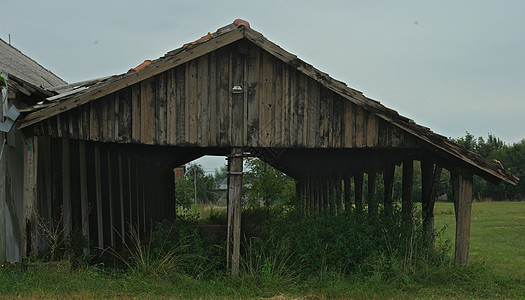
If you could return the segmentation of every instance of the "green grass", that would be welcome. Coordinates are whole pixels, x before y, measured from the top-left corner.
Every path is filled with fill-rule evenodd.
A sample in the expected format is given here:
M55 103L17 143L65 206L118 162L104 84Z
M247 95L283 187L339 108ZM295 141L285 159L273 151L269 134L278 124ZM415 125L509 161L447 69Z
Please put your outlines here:
M298 299L328 299L337 298L378 299L391 298L395 299L418 298L430 299L515 298L525 298L525 202L488 202L486 203L474 203L472 215L470 265L466 270L454 267L447 263L440 267L416 275L404 274L384 274L379 271L366 277L350 276L328 273L318 277L300 280L293 277L282 278L263 278L255 276L243 275L234 278L221 274L205 279L197 279L182 275L167 277L146 276L104 267L100 265L72 271L67 262L48 264L39 263L22 267L18 265L7 265L0 270L0 299L26 298L65 298L82 299L91 298L128 299L215 298ZM447 226L437 243L454 238L454 214L453 205L449 203L437 203L435 211L437 229Z
M503 275L507 274L519 276L525 279L525 202L474 202L472 209L470 251L469 258L472 263L483 263L489 266L493 267L494 271ZM447 203L437 202L435 208L435 228L438 229L448 226L440 240L448 239L453 242L455 234L455 221L454 208L452 203Z

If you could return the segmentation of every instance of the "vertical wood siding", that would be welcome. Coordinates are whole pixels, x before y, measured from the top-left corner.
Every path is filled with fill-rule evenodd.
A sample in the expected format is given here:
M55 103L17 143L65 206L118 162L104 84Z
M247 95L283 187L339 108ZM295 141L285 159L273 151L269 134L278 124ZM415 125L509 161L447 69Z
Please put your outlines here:
M402 131L363 108L342 97L253 44L241 41L217 50L104 97L36 124L35 129L37 134L95 141L126 143L130 142L154 145L164 145L214 147L218 146L263 147L348 148L380 148L414 146L414 140ZM240 93L232 93L232 86L240 86L244 90Z

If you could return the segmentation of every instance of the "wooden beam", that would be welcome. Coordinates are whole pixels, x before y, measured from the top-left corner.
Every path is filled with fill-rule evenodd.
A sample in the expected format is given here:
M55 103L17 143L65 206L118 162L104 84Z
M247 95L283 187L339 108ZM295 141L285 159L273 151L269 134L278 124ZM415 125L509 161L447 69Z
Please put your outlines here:
M228 221L227 244L227 262L232 274L236 276L239 272L240 257L241 207L242 190L243 154L242 148L233 148L229 157L228 158L229 169L228 196Z
M454 187L454 200L456 204L455 210L456 216L455 254L455 264L466 267L468 263L470 232L471 213L472 201L472 186L473 180L472 175L468 176L454 174L452 177L455 182Z
M422 207L423 227L431 241L433 243L432 239L434 230L434 212L433 214L437 190L441 174L442 169L438 164L434 168L432 163L427 161L423 160L421 164L422 178Z
M412 213L413 207L413 159L405 159L403 162L403 167L402 190L402 210L403 220L405 224L411 224L413 217L413 211Z
M24 258L28 256L30 252L37 254L37 245L36 241L37 225L37 181L38 149L38 137L30 137L25 139L23 156L24 162L23 202L22 247L22 257Z

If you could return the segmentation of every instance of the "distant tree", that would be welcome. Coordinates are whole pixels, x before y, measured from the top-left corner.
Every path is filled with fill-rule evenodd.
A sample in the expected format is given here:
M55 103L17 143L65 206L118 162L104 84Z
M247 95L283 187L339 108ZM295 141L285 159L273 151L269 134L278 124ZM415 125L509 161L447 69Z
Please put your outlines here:
M195 199L195 184L196 186L196 193L197 203L214 203L218 198L216 191L217 187L217 183L213 175L206 175L203 168L200 164L189 164L186 169L185 178L192 186L193 193L192 194Z
M290 203L295 194L295 183L293 179L257 158L248 158L246 161L246 168L245 175L243 179L244 188L247 192L247 197L248 205L257 206L261 203L267 205L271 205L279 203L284 204Z
M176 201L177 205L185 207L191 206L194 200L194 189L192 181L188 180L185 176L179 176L175 178L175 183Z

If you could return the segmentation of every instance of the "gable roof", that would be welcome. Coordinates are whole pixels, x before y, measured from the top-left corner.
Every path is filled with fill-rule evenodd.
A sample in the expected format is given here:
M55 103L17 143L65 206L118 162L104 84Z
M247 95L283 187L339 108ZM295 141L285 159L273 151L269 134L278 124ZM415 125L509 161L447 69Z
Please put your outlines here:
M49 89L53 87L67 84L66 82L30 58L14 47L10 45L1 39L0 40L0 70L1 70L36 87L45 89Z
M520 179L509 172L456 144L407 118L400 115L395 111L384 106L377 101L366 97L360 92L347 86L342 82L334 79L271 42L258 32L252 29L246 24L231 24L219 29L215 33L211 33L194 42L169 52L164 56L151 62L146 62L124 74L104 79L90 84L89 88L80 88L60 97L42 109L32 112L19 122L19 127L24 128L56 115L112 93L173 68L232 43L244 39L250 41L280 60L318 82L323 86L359 106L417 138L423 147L437 154L461 168L472 169L475 173L488 180L495 182L502 180L515 185Z

